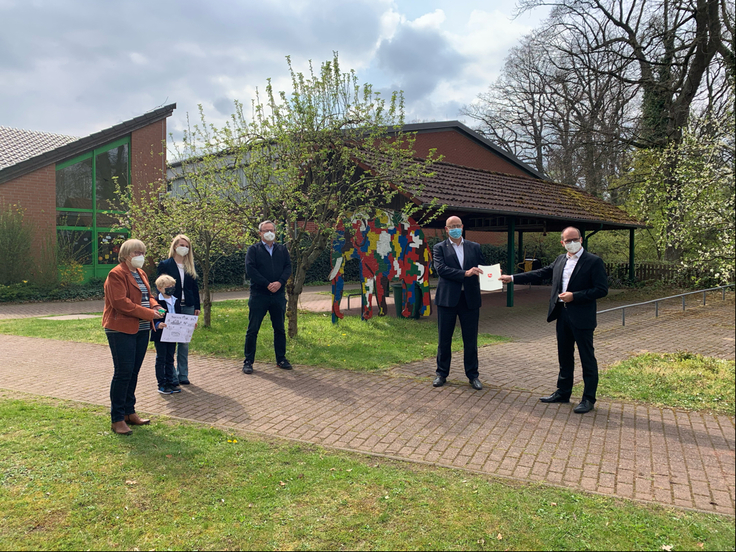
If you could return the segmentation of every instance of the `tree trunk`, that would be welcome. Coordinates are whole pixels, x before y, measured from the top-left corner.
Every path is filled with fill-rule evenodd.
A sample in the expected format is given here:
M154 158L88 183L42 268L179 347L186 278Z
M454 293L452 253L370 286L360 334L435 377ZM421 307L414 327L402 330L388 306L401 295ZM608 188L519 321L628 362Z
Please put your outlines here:
M306 269L299 264L293 265L295 268L286 285L287 301L288 337L293 338L298 335L298 301L303 289L304 282L306 277Z
M209 271L203 269L203 273L202 278L203 288L202 292L203 296L202 306L203 320L203 326L207 328L211 327L211 309L212 303L211 290L209 282Z

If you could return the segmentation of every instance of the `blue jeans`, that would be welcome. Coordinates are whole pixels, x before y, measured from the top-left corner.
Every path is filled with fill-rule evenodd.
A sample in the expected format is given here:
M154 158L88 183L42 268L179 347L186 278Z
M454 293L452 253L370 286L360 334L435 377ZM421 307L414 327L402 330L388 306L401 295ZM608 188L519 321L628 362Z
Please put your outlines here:
M147 350L150 334L150 330L143 330L135 334L115 333L106 333L112 355L114 367L114 373L110 388L111 416L112 423L123 421L126 415L134 414L136 401L135 394L139 372Z
M174 372L174 379L173 383L176 384L181 381L189 381L188 370L188 359L189 343L176 343L176 368ZM194 315L195 307L187 305L181 307L181 314Z

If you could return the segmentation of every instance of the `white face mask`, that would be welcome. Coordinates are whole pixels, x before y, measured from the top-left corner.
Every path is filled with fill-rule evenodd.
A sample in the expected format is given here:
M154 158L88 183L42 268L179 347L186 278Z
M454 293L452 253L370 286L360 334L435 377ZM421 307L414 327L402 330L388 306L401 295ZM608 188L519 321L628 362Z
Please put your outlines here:
M141 255L130 258L130 263L133 268L142 268L144 265L145 261L145 257L144 255Z
M175 248L175 252L179 255L183 257L187 255L189 251L189 248L185 246L179 246Z
M268 231L263 234L263 239L267 242L271 242L275 240L275 233L271 231Z
M571 242L563 245L568 252L575 254L581 249L582 245L579 241L575 242Z

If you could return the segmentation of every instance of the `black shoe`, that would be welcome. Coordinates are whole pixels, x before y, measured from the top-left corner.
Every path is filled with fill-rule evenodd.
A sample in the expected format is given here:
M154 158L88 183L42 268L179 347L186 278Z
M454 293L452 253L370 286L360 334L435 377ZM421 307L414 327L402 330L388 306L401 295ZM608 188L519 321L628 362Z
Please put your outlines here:
M187 379L183 379L185 380L180 380L179 383L181 385L190 385L190 381Z
M172 391L170 387L165 386L161 386L159 387L158 388L158 392L161 394L168 395L172 394Z
M432 385L435 387L440 387L444 385L447 379L443 376L438 375L435 378Z
M282 369L286 370L290 370L292 369L292 365L291 364L287 359L283 359L283 360L277 363L277 366Z
M594 409L594 403L584 398L579 404L579 405L574 408L574 413L583 414L588 412Z
M548 396L542 397L538 400L545 403L569 403L569 396L564 395L558 390Z
M177 393L181 393L182 391L180 387L176 385L172 386L170 388L172 394Z
M245 360L243 364L243 366L242 370L244 374L252 374L253 372L253 365L251 361L247 360Z
M483 388L482 384L478 378L473 378L475 379L470 380L470 385L476 390L482 390Z

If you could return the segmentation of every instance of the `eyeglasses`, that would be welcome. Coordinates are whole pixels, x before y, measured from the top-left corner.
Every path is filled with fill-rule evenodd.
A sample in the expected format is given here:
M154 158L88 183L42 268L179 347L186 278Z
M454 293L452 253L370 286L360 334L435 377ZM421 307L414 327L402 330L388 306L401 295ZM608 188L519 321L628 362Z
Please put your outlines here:
M450 225L452 226L447 226L448 229L460 229L464 226L460 225Z
M576 243L580 243L581 239L579 238L575 238L573 239L563 240L564 245L565 244Z

